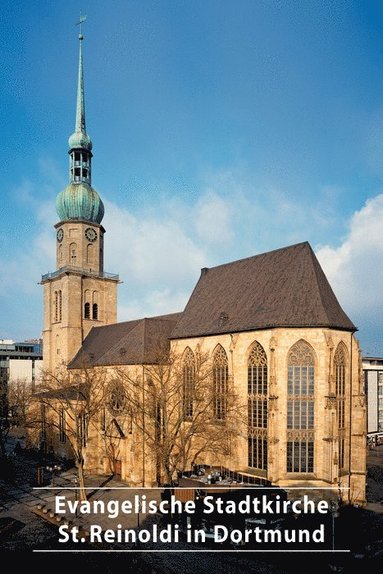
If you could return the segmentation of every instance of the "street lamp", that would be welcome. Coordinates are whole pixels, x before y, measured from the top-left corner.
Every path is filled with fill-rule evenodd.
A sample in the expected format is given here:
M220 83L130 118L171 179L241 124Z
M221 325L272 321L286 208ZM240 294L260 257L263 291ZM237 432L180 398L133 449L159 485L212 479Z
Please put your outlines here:
M54 487L54 480L55 472L59 472L63 469L62 468L60 465L54 464L55 465L46 466L46 470L50 472L51 472L52 480L52 487Z

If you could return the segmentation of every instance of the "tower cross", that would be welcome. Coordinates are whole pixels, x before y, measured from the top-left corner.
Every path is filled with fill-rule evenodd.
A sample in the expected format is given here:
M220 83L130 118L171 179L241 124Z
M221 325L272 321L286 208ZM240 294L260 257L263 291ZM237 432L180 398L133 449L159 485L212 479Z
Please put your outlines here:
M81 12L80 14L79 21L75 23L80 26L79 37L81 40L82 38L82 25L85 21L87 17L86 15L81 15Z

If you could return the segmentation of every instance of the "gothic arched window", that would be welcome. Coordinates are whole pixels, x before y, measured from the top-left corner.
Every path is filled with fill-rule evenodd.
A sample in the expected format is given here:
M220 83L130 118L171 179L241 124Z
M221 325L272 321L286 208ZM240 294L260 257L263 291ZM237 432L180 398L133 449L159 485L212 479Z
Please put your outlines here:
M59 409L59 440L62 444L66 442L66 412L64 408Z
M300 339L290 350L288 356L287 408L287 472L312 473L314 468L314 353L310 345Z
M226 352L221 345L218 345L214 353L213 360L213 415L216 420L225 420L227 413L228 385L228 360Z
M194 354L189 347L184 351L183 364L183 391L182 402L183 416L184 420L192 419L193 414L193 401L195 389L195 363Z
M267 356L262 346L256 341L252 347L249 355L248 364L248 466L263 471L267 471L267 428L268 412L267 395L268 389L267 378L268 374L267 363Z
M346 394L345 384L346 376L346 359L347 351L344 344L340 343L337 347L334 357L334 372L335 388L337 412L338 443L339 447L338 457L339 465L339 469L343 469L345 464L345 416Z
M77 417L77 437L76 437L82 447L86 447L88 435L88 418L87 413L80 413Z

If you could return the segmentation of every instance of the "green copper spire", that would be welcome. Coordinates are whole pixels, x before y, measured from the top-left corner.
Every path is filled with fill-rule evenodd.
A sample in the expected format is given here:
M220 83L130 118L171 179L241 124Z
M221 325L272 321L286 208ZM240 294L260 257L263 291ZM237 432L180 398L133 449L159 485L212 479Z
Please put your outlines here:
M83 67L82 46L83 36L81 33L79 36L80 45L79 46L79 60L78 79L77 100L76 115L75 132L81 132L86 133L85 111L84 88Z
M104 213L104 207L101 199L97 192L91 187L91 176L92 142L86 132L85 109L83 64L82 43L84 38L82 34L81 26L86 17L80 15L79 55L75 131L69 139L70 171L69 175L70 183L56 198L56 209L61 221L78 219L97 223L101 223Z
M80 148L88 150L90 152L92 148L92 143L86 132L85 107L84 81L83 66L82 43L84 38L82 34L81 28L80 28L79 41L79 56L78 77L77 94L76 111L75 132L69 137L69 148L71 149ZM79 21L80 27L87 17L81 16Z

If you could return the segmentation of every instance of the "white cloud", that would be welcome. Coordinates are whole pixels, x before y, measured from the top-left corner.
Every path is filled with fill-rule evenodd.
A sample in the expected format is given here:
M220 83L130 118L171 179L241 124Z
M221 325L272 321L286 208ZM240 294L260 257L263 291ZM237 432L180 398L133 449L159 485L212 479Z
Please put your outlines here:
M361 338L366 337L369 330L368 341L365 351L372 353L383 352L383 316L382 295L383 275L383 193L373 198L368 200L362 209L354 213L351 219L348 233L340 246L336 248L326 245L317 249L317 256L342 306L359 328Z
M136 217L112 203L106 201L106 209L105 226L107 230L105 259L108 266L116 268L126 279L138 286L145 286L149 289L156 290L159 285L170 285L188 280L204 264L205 256L204 252L188 235L179 222L169 217Z
M219 244L226 243L232 240L233 236L232 222L230 218L233 214L231 209L229 203L212 190L208 190L199 200L194 211L194 215L193 219L198 237L203 241L210 244Z
M208 265L214 258L213 253L234 237L234 222L230 215L232 203L209 188L193 207L179 200L162 203L158 213L141 211L135 215L111 202L105 201L105 218L103 222L107 231L105 242L105 259L107 271L118 272L124 283L119 290L119 320L136 317L179 311L183 309L200 274L200 269Z
M118 272L124 284L119 287L119 321L142 316L148 316L182 310L201 269L205 265L207 256L203 248L198 245L178 221L170 215L163 217L159 215L156 220L153 215L137 217L112 203L106 202L105 226L107 233L105 240L105 259L107 271Z
M105 271L118 272L123 283L119 288L119 321L140 317L183 310L203 266L214 265L307 239L312 242L316 234L329 237L335 218L337 197L345 191L328 187L322 188L315 203L298 203L279 190L266 187L259 189L230 172L223 172L210 180L205 190L193 205L181 196L166 201L160 199L148 211L143 207L135 213L106 200ZM383 193L370 200L350 219L345 238L337 248L329 241L317 249L317 255L342 306L360 330L359 337L382 341L383 312L380 287L383 283ZM0 336L15 336L12 321L23 336L32 336L31 330L40 328L42 321L42 290L37 284L42 273L55 270L55 246L53 225L56 221L51 187L43 202L39 200L40 188L24 180L19 190L30 209L29 220L33 222L34 231L30 242L16 243L13 250L4 249L0 255L0 267L7 270L3 275L0 286L4 310L1 314L4 330ZM52 180L55 176L54 165L48 172ZM346 228L344 220L337 230ZM320 205L326 205L327 212L323 212ZM29 316L22 309L28 305ZM383 343L379 351L383 354Z

